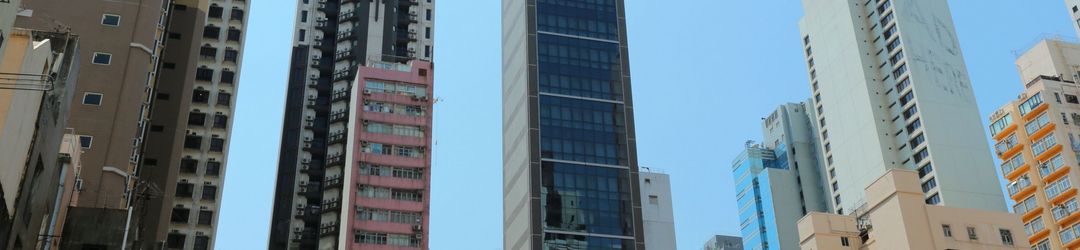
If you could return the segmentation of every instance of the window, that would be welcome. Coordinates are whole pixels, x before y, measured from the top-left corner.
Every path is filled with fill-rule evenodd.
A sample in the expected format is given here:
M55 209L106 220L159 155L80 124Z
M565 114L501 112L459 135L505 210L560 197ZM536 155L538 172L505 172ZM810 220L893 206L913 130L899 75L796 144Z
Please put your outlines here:
M1062 178L1062 179L1049 184L1045 188L1045 192L1048 199L1052 199L1055 198L1071 188L1071 184L1068 178Z
M385 222L414 225L421 223L423 218L420 213L379 209L362 207L357 207L357 220Z
M921 120L917 118L915 120L910 123L906 126L906 129L909 134L920 128L921 128Z
M914 95L913 91L910 91L900 97L899 100L899 104L900 102L901 106L905 105L914 99Z
M829 171L830 177L834 178L836 177L836 173L835 169L830 169Z
M902 64L893 71L893 73L892 73L894 78L898 78L907 72L907 68L906 64Z
M925 200L925 203L929 205L935 205L940 203L941 202L939 194L935 193Z
M1031 250L1051 250L1050 246L1049 239L1040 242L1034 246L1031 247Z
M970 240L978 240L978 238L976 228L972 227L967 227L967 231L968 237Z
M217 5L218 4L213 4L209 7L208 16L211 18L216 18L220 19L223 15L223 8Z
M841 237L841 245L844 246L850 246L849 238L847 237Z
M1043 221L1041 216L1036 217L1036 218L1025 224L1025 233L1028 235L1033 235L1036 233L1040 232L1045 229Z
M209 245L209 236L201 235L195 237L194 248L192 249L197 250L207 250Z
M204 30L203 37L206 38L219 39L220 35L221 28L210 25L209 25L204 28Z
M838 195L834 197L835 204L839 205L840 203L841 205L841 197Z
M81 148L86 149L90 149L92 145L93 139L93 137L88 135L80 135L79 137L79 141Z
M183 182L177 184L175 197L179 197L186 198L191 198L193 197L194 189L194 184L190 183L183 183Z
M166 246L169 249L180 249L184 248L185 240L186 240L186 236L185 234L173 233L169 233L167 237Z
M1057 145L1054 133L1051 133L1046 136L1036 141L1032 145L1032 151L1033 155L1038 156L1045 152L1055 145Z
M90 92L86 92L84 95L82 103L85 105L89 105L100 106L102 103L103 94Z
M833 191L837 191L838 189L838 182L833 182L831 185Z
M174 207L172 211L171 218L170 222L181 223L188 223L189 219L190 211L191 210L186 208L180 207Z
M214 47L207 45L205 45L200 48L200 56L204 58L212 60L216 57L218 49Z
M116 27L120 25L121 16L112 14L104 14L102 18L101 24L108 26L111 26Z
M180 173L195 173L197 168L198 161L194 159L188 158L184 158L186 159L181 159L180 168Z
M952 237L951 226L947 224L943 224L942 227L943 233L945 237Z
M1080 207L1077 206L1079 205L1075 198L1073 198L1060 205L1054 206L1052 210L1053 217L1057 220L1060 220L1064 218L1077 212Z
M231 98L231 94L223 92L219 92L217 96L217 100L216 105L225 106L230 106Z
M1056 170L1060 169L1064 166L1064 162L1062 157L1060 153L1057 154L1046 161L1040 163L1038 167L1040 175L1044 178ZM1022 156L1019 155L1013 158L1019 158L1020 164L1022 164ZM1021 165L1016 165L1017 168Z
M227 41L234 41L239 42L241 38L241 31L238 29L231 27L230 27L227 33Z
M192 126L198 126L200 127L205 125L206 116L208 116L204 113L196 112L192 112L188 114L190 115L189 116L187 125Z
M911 83L910 78L905 78L899 82L896 86L896 91L899 92L905 90L910 84Z
M212 138L210 141L210 145L209 150L212 152L222 152L224 147L225 140L222 138Z
M244 17L244 11L238 8L234 7L231 10L230 16L230 20L233 20L242 21Z
M431 21L432 19L432 11L431 9L427 9L426 12L426 20Z
M1043 113L1033 120L1034 121L1029 122L1025 125L1026 131L1029 135L1033 134L1050 123L1049 117L1048 113Z
M238 51L230 48L227 48L224 53L224 61L236 63L238 60Z
M908 142L913 150L922 144L925 140L925 139L924 135L920 133L920 134L917 135L912 139Z
M658 196L654 195L649 195L649 203L652 204L657 204L659 203L658 198Z
M1007 175L1007 174L1011 173L1017 168L1018 168L1024 164L1024 159L1022 155L1017 155L1012 158L1008 160L1003 162L1001 166L1002 172L1002 173Z
M927 175L933 171L933 167L932 164L928 164L930 163L927 164L922 166L918 168L919 179Z
M203 225L211 225L213 218L213 211L202 210L199 212L198 223L198 224Z
M1019 106L1020 115L1023 116L1038 106L1043 103L1043 101L1040 94L1037 93L1023 102Z
M1029 197L1023 201L1017 203L1013 206L1015 215L1016 214L1024 214L1031 210L1036 208L1038 205L1035 196L1031 196Z
M210 94L208 90L203 89L199 88L201 89L197 89L193 90L192 102L195 103L207 103L209 99Z
M1011 124L1012 120L1012 116L1008 114L1006 114L1006 115L1000 118L991 124L990 128L991 134L991 136L995 136L1002 131Z
M936 179L932 177L930 179L923 183L922 184L922 189L924 193L929 191L936 187Z
M216 199L216 195L217 187L212 185L204 185L203 188L202 193L202 197L200 197L204 200L214 200Z
M904 111L903 110L902 116L903 114L904 119L909 119L913 116L918 113L918 109L916 104L915 106L910 107Z
M205 175L210 176L218 176L220 175L221 167L222 162L217 162L212 160L207 162L205 171Z
M228 118L226 115L222 114L215 114L214 119L213 127L223 129L227 127L227 124Z
M1012 134L1002 140L996 144L995 145L995 150L996 152L999 156L1003 154L1017 145L1018 143L1017 139L1015 134Z
M1031 185L1030 177L1025 174L1017 179L1016 181L1013 181L1007 184L1007 190L1010 196L1014 195L1025 189Z
M929 152L928 154L927 148L924 148L912 156L915 163L919 163L921 162L928 157L929 157Z
M100 52L94 52L93 55L92 60L92 64L103 65L109 65L111 64L111 60L112 54Z
M220 79L220 83L225 83L230 84L234 83L235 79L235 72L231 71L227 69L224 69L221 73Z
M209 68L205 68L205 66L201 67L196 70L196 80L205 81L212 81L213 76L214 74L214 70Z
M188 149L197 149L195 150L201 149L202 141L202 137L197 135L186 135L185 138L184 147Z
M1076 95L1065 94L1065 98L1066 102L1076 104L1080 104L1080 101Z

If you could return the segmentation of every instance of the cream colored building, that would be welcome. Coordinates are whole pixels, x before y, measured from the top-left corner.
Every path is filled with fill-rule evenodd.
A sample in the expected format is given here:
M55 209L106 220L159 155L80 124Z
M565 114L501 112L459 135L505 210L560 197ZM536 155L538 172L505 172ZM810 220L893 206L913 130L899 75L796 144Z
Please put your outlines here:
M815 212L803 217L798 223L800 246L804 250L877 249L1029 249L1029 244L1025 240L1023 228L1017 215L1002 212L932 205L925 204L917 172L892 168L865 189L868 209L856 211L856 216L840 215Z
M973 90L953 23L948 1L850 0L803 0L804 14L800 26L816 116L812 119L818 127L820 151L829 199L834 213L849 214L867 203L862 190L873 180L891 169L918 170L925 203L939 205L1007 212L984 134L979 128L983 126Z
M1080 148L1080 108L1080 85L1076 85L1077 73L1080 68L1080 45L1057 40L1044 40L1021 56L1016 62L1025 90L1013 101L995 111L989 119L991 135L996 142L995 152L1002 161L1000 169L1007 182L1007 195L1015 202L1013 213L1020 215L1030 242L1038 249L1075 249L1080 246L1080 223L1080 203L1077 199L1076 183L1080 174L1074 167L1078 164L1077 154Z

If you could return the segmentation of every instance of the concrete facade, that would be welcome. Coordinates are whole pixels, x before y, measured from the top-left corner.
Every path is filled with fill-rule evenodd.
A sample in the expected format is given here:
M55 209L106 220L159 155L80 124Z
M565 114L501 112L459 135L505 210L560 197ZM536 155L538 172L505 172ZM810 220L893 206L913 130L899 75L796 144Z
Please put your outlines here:
M1080 240L1076 239L1080 229L1080 205L1076 197L1079 172L1075 167L1080 161L1077 156L1080 151L1080 138L1074 136L1080 132L1080 87L1076 73L1080 66L1080 45L1056 40L1044 40L1017 59L1016 63L1022 77L1031 77L1021 82L1025 88L1018 98L995 111L989 118L991 135L996 142L995 152L1002 161L1000 169L1007 182L1007 196L1014 201L1013 212L1021 216L1030 243L1040 249L1071 249L1080 246Z
M670 176L663 173L645 171L639 172L639 186L641 187L642 213L642 218L644 227L645 245L647 249L665 249L676 250L675 221Z
M922 171L922 181L932 187L925 191L926 203L994 211L1006 211L1005 202L996 183L996 174L982 133L978 110L947 1L927 0L907 1L803 0L805 15L800 23L819 133L824 170L837 173L826 177L829 185L837 184L837 191L829 191L833 212L844 214L860 209L867 203L862 191L870 182L891 169L909 169Z
M269 244L269 249L401 249L426 248L427 192L430 144L420 143L413 135L399 136L365 132L364 117L377 117L393 128L386 131L422 127L425 141L430 138L431 90L434 26L434 1L397 0L379 1L297 1L296 25L294 29L292 57L289 75ZM403 88L426 89L425 96L413 98L391 94L354 95L366 90L359 74L368 73L373 79L389 74L392 82L401 81ZM404 157L404 163L386 160L397 156L370 156L379 159L367 161L370 154L353 154L353 149L362 148L360 141L390 143L386 149L406 148L423 152L423 160ZM362 211L376 220L385 220L384 214L404 215L410 218L421 217L424 221L382 221L360 222L349 219ZM396 201L397 196L360 198L357 194L361 186L367 191L408 193L411 201ZM397 69L417 73L425 70L426 77L405 76ZM351 201L373 201L371 206L353 207ZM364 166L381 163L373 170ZM395 201L407 205L388 206ZM365 162L358 165L354 158ZM384 113L369 113L370 109ZM367 175L355 175L366 170Z
M711 238L704 244L703 250L744 250L742 239L741 237L733 236L717 235Z
M10 30L0 65L0 111L0 173L0 199L3 203L0 213L0 247L7 249L46 249L55 248L56 239L63 222L66 203L63 197L73 191L72 185L65 185L77 171L73 165L78 163L77 152L65 147L71 138L66 138L69 108L74 94L76 73L78 69L77 55L79 39L68 33L58 33L19 29Z
M812 122L813 111L808 102L784 104L762 121L762 128L765 143L761 144L748 144L744 151L732 163L732 174L735 181L740 220L741 242L749 249L794 249L798 248L796 225L796 221L809 212L818 212L829 211L825 188L822 183L816 128Z
M815 212L803 217L798 224L800 247L804 250L885 249L1029 249L1029 245L1023 238L1023 227L1017 215L1004 212L931 205L925 204L924 193L921 189L918 173L911 170L891 169L865 189L868 205L864 212L849 216Z
M1079 36L1080 34L1080 0L1066 0L1064 1L1069 12L1071 17L1070 21L1072 21L1072 25L1076 31Z
M640 193L624 5L622 0L597 1L502 0L502 16L503 190L503 249L609 249L646 250ZM603 183L607 185L589 186L584 183Z
M145 248L194 249L213 249L221 203L231 135L231 127L239 82L248 13L248 2L220 0L173 0L169 13L168 42L158 65L159 85L153 98L153 112L150 129L145 135L144 160L140 163L141 195L136 202L140 210L136 229L140 232L137 244Z

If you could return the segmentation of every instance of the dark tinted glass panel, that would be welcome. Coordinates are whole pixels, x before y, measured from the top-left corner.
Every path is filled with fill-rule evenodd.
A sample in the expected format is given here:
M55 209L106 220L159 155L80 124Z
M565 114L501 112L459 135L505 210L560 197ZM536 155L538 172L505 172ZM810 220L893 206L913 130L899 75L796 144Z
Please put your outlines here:
M621 169L549 162L542 162L542 180L541 199L542 219L546 229L614 235L633 235L633 226L629 174L628 170Z
M537 30L544 32L553 32L571 35L613 40L618 40L618 32L616 8L615 0L537 0Z
M551 35L539 35L539 42L538 65L540 92L613 100L622 100L620 51L617 43L612 43L570 38Z
M622 105L618 104L549 96L540 96L541 157L572 161L627 166L625 129Z
M629 240L589 236L572 235L562 234L553 234L547 233L544 237L544 250L560 250L564 249L587 250L630 250L634 249L633 241Z

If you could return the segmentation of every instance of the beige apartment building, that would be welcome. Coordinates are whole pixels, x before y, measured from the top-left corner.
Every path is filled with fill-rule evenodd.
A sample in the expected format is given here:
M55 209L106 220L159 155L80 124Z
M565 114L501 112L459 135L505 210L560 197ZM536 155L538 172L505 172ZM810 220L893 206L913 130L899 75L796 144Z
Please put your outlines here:
M80 56L84 61L71 109L70 126L78 136L84 155L80 180L80 201L73 210L63 247L68 248L86 247L160 249L212 249L223 183L227 151L238 80L248 0L86 0L75 2L60 0L38 0L21 3L25 14L16 21L18 25L43 29L70 30L89 42L82 46Z
M75 86L73 71L78 65L76 56L78 38L70 34L22 29L6 26L1 28L6 36L3 49L0 53L0 205L0 249L51 249L57 245L55 239L61 229L68 199L71 195L80 152L67 146L73 141L67 134L67 117Z
M1023 228L1017 215L1001 212L925 204L917 172L909 170L891 169L865 189L868 207L852 215L842 215L813 212L802 218L798 223L800 246L804 250L883 249L1030 249L1024 238Z
M1080 141L1080 86L1076 84L1078 70L1080 66L1080 45L1058 40L1044 40L1021 56L1016 62L1025 90L1013 101L995 111L990 118L990 132L996 143L995 152L1002 161L1000 169L1007 182L1008 196L1014 201L1013 212L1021 216L1030 243L1038 249L1074 249L1080 247L1080 210L1075 183L1079 180L1080 170L1074 168L1079 163Z

